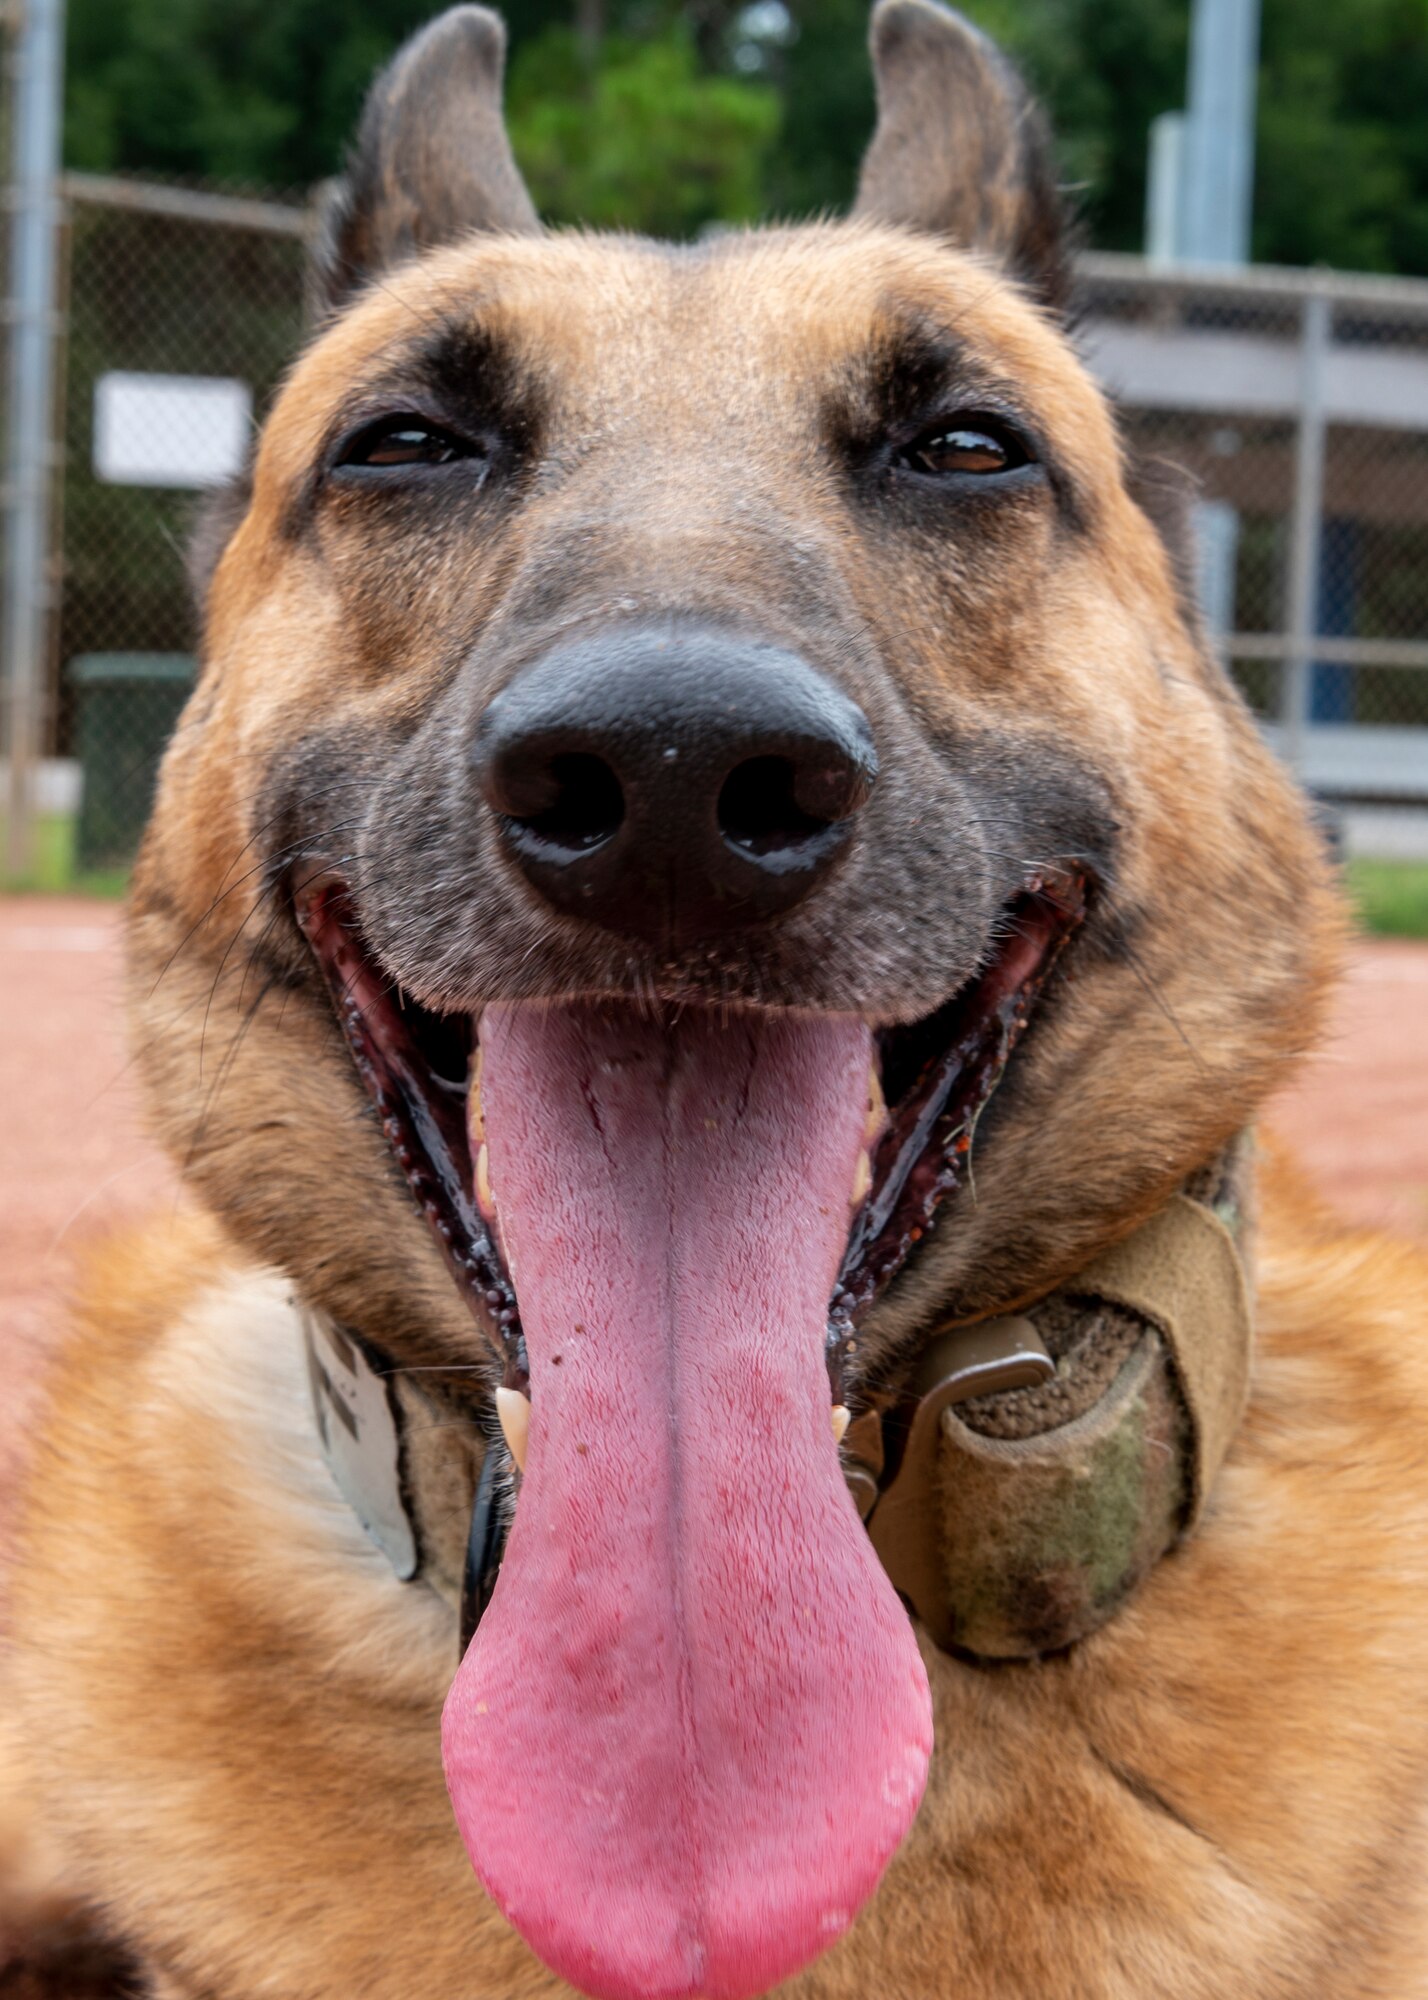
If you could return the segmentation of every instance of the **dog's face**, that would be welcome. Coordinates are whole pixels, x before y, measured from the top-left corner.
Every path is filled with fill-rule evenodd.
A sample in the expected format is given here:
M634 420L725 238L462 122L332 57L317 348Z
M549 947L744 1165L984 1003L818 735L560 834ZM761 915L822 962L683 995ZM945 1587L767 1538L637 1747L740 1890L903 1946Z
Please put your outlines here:
M818 1399L857 1402L895 1375L932 1327L1034 1297L1143 1215L1244 1122L1309 1033L1335 929L1316 844L1297 801L1186 616L1163 539L1130 492L1114 423L1061 326L1062 244L1035 121L998 57L930 0L884 0L875 31L882 115L853 222L725 237L691 248L539 234L498 129L499 31L475 8L444 17L378 85L320 279L331 313L271 413L207 589L203 679L171 750L136 885L132 934L140 1044L161 1126L202 1194L307 1296L413 1365L491 1366L532 1400L531 1456L505 1575L464 1670L470 1695L447 1741L457 1807L485 1879L541 1951L593 1992L761 1991L843 1927L915 1810L926 1747L925 1694L900 1611L861 1541ZM717 1656L758 1727L733 1724L699 1674ZM586 1594L572 1549L637 1542ZM567 1633L562 1671L532 1661L530 1630ZM593 1703L605 1753L551 1713ZM570 1910L583 1896L614 1910L596 1943ZM667 1645L678 1660L649 1679L628 1664ZM483 1082L462 1115L467 1065L479 1043ZM502 1711L498 1753L471 1718ZM686 1786L673 1744L698 1738ZM544 1908L532 1874L565 1882Z

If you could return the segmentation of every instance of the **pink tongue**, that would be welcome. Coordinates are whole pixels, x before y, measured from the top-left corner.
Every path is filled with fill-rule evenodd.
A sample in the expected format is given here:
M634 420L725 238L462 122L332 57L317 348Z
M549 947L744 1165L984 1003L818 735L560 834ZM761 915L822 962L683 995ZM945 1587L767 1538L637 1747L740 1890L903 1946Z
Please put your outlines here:
M509 1919L553 1970L600 2000L730 1999L763 1993L837 1939L873 1889L921 1801L932 1739L928 1683L907 1617L875 1557L845 1487L830 1426L824 1333L866 1109L869 1033L857 1019L684 1013L671 1028L630 1006L495 1006L481 1021L483 1106L494 1192L528 1342L533 1402L526 1474L498 1586L445 1704L443 1761L459 1827L479 1876Z

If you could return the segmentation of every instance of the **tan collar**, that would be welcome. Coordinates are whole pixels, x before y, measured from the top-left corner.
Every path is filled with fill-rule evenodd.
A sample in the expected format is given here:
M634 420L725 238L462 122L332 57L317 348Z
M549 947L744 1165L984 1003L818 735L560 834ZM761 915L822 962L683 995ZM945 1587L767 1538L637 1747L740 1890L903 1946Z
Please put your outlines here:
M854 1419L843 1443L847 1482L885 1569L940 1647L989 1659L1031 1657L1081 1640L1115 1613L1160 1559L1199 1522L1246 1405L1252 1340L1247 1260L1250 1146L1242 1138L1148 1221L1023 1314L948 1329L929 1342L899 1392ZM461 1611L464 1645L489 1594L514 1503L515 1477L502 1440L473 1407L458 1407L364 1340L308 1312L305 1333L319 1436L339 1488L403 1580L423 1580Z
M1241 1247L1247 1233L1238 1187L1219 1211L1185 1192L1025 1315L951 1329L926 1347L896 1409L849 1428L850 1484L887 1574L941 1647L985 1658L1029 1657L1073 1644L1112 1617L1154 1566L1202 1517L1247 1399L1252 1341L1250 1294Z

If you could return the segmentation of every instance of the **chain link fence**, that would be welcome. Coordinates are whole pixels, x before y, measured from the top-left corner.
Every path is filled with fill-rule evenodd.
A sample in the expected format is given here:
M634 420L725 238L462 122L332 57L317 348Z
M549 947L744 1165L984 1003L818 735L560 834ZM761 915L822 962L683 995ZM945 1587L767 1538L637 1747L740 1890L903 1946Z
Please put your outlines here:
M300 339L308 210L304 206L71 176L65 181L65 346L62 379L61 587L54 616L49 744L58 759L79 761L77 859L87 867L123 864L145 815L157 754L192 679L193 622L183 563L184 546L203 493L242 466L252 433Z
M1201 604L1209 629L1270 738L1316 792L1357 809L1359 827L1391 819L1428 855L1428 283L1291 272L1157 269L1137 258L1092 255L1082 259L1078 343L1116 400L1136 455L1175 462L1193 476ZM301 335L303 262L313 205L70 176L62 182L54 570L39 812L76 826L82 864L123 864L144 814L157 753L191 676L194 636L181 552L201 492L236 466Z
M1193 477L1200 599L1207 626L1271 740L1314 792L1347 808L1352 840L1394 852L1428 855L1428 283L1317 272L1158 269L1136 258L1092 255L1083 260L1080 340L1088 360L1117 401L1133 452L1178 463Z

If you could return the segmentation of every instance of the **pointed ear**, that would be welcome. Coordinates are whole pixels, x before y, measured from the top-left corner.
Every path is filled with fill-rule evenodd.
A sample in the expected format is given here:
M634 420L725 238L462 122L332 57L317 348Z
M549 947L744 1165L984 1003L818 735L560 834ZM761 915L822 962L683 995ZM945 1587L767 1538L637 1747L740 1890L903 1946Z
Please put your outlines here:
M311 265L310 302L316 317L340 307L364 281L397 261L475 230L535 233L541 225L513 158L500 110L506 34L500 18L482 6L462 5L443 13L404 45L372 86L346 173L329 194Z
M877 126L862 168L854 216L934 233L993 255L1041 301L1059 310L1066 304L1069 276L1065 220L1045 121L1008 60L966 20L935 0L880 0L872 15L871 40L878 109Z

